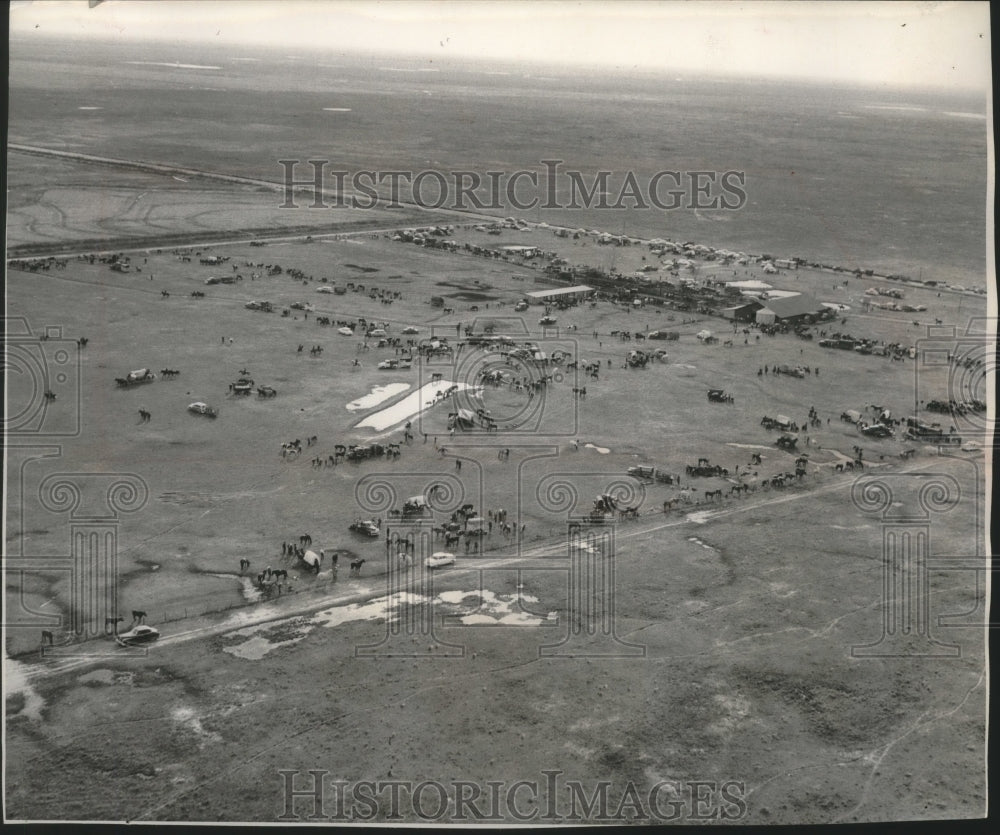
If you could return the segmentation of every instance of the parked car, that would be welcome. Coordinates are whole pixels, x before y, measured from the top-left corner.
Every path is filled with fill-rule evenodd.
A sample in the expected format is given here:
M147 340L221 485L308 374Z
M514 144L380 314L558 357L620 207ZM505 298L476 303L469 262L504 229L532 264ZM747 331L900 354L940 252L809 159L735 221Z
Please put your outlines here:
M430 569L444 567L450 565L454 565L456 561L455 555L448 552L436 552L425 560L425 566Z
M366 520L356 519L350 526L350 530L374 538L380 536L380 529L377 523L372 520Z
M147 368L141 368L130 372L123 378L118 379L119 386L124 387L129 387L151 382L156 379L156 375Z
M146 625L138 625L130 630L116 635L117 642L122 646L132 646L151 642L156 640L160 637L160 633L156 628Z
M654 466L643 465L629 467L627 470L627 474L636 478L653 480L654 476L655 470Z
M200 401L189 404L188 409L191 413L202 415L213 418L217 417L217 410Z

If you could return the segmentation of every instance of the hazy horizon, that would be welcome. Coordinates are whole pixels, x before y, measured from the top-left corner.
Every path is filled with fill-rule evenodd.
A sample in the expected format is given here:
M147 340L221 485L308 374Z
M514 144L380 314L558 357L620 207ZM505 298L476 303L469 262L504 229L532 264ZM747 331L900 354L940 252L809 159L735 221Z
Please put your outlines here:
M991 88L989 6L985 3L688 3L510 3L428 2L396 3L318 2L141 3L107 0L91 10L83 0L10 5L10 39L19 43L40 39L107 41L118 44L161 44L175 48L214 44L227 48L289 49L425 60L439 68L455 62L546 67L555 72L584 68L616 74L665 74L726 79L754 79L982 94Z
M748 76L706 71L684 71L663 67L646 68L555 64L545 62L490 58L478 56L452 56L433 60L429 75L457 72L473 72L497 77L499 83L503 76L524 78L554 76L557 80L572 79L578 81L588 76L613 82L617 79L643 79L679 82L700 82L739 85L754 87L791 85L806 88L882 93L886 98L902 100L907 96L952 97L981 105L981 111L986 114L988 103L987 90L971 87L895 85L875 81L775 75ZM289 61L322 58L327 69L333 66L328 62L340 60L354 64L367 60L384 62L391 61L413 64L428 62L426 58L414 54L378 52L365 48L338 47L337 52L331 52L318 45L302 46L296 56L289 55L287 44L259 45L229 43L210 45L220 53L219 60L251 61L255 58L238 55L240 50L253 49L266 51L268 60L283 58ZM126 45L105 36L50 35L46 36L10 36L10 47L30 47L33 43L107 46L122 49L146 49L150 60L176 61L179 54L187 52L205 57L209 44L203 41L177 42L164 37L130 41Z

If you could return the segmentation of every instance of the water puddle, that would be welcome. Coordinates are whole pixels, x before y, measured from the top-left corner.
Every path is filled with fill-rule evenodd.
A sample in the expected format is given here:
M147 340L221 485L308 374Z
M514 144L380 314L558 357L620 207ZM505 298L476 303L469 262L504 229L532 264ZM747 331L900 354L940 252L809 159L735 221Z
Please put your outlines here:
M202 746L207 742L220 742L222 739L218 733L205 729L201 723L200 718L193 708L180 706L174 709L171 714L171 718L176 722L192 732L198 737Z
M714 553L715 554L719 554L719 551L714 547L705 542L699 538L695 536L690 536L686 539L689 541L701 546L701 547Z
M464 614L460 611L454 614L464 625L497 625L538 626L548 621L555 621L558 616L556 612L551 612L546 616L541 616L519 610L521 602L537 603L539 598L521 593L509 594L498 594L484 589L480 590L443 592L436 597L435 603L459 606L467 601L475 605L475 610Z
M444 379L426 384L401 401L368 417L357 424L355 428L370 428L381 431L413 418L442 399L438 396L455 385L457 391L471 390L481 392L482 388L463 383L454 384Z
M122 63L133 65L160 66L164 67L182 69L193 69L216 70L222 69L222 66L189 64L184 63L170 62L140 61L126 61Z
M389 620L398 616L398 610L403 605L417 605L427 602L428 598L410 593L399 593L386 597L380 598L359 604L350 604L346 606L336 607L318 612L310 618L313 626L334 627L348 622L364 620L375 620L381 618Z
M306 635L282 641L271 641L261 635L253 635L241 644L224 647L225 651L235 656L249 660L259 660L277 648L294 644L301 640Z
M348 403L345 408L349 411L365 410L371 408L380 404L396 395L408 390L411 386L409 383L392 383L387 385L375 386L369 394Z
M240 583L242 596L246 601L255 602L261 599L263 593L254 584L251 578L247 576L239 575L216 573L208 573L207 576L213 576L222 579L234 581Z
M4 695L6 699L18 693L22 695L24 699L23 707L18 715L22 715L34 721L41 721L41 712L45 706L45 700L37 693L28 680L26 666L9 658L5 658L3 663L4 679ZM8 717L12 714L8 713Z

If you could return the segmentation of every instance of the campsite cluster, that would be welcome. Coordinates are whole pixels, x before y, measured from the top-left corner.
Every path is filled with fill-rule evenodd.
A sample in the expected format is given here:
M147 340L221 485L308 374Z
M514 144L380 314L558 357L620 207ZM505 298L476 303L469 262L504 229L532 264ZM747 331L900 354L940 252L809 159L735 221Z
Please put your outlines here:
M691 377L694 366L672 359L747 350L768 361L755 368L758 379L780 377L803 405L793 418L779 413L788 406L775 404L764 417L747 415L739 396L719 385L725 379L703 379L720 426L748 452L732 453L724 443L710 449L692 449L684 461L656 462L666 451L650 446L641 460L618 471L643 487L641 500L629 500L613 491L574 509L591 522L628 521L744 499L759 491L815 489L817 480L872 466L883 467L916 454L916 447L887 446L889 441L958 446L964 441L955 426L906 416L881 404L859 406L860 390L835 408L804 405L826 388L827 373L803 358L803 348L850 352L863 364L881 356L901 363L914 357L914 347L899 341L846 334L847 306L820 302L805 293L774 295L734 269L698 279L694 264L760 269L768 276L798 270L796 259L769 259L660 241L620 241L577 231L575 237L602 245L644 247L652 262L635 274L570 267L554 253L527 245L453 246L454 227L437 227L413 234L390 233L377 237L508 263L533 271L552 289L503 294L486 282L437 281L457 292L417 300L379 282L404 276L377 277L377 268L346 264L341 267L366 274L364 283L319 277L300 267L213 254L202 248L79 257L90 265L102 264L143 287L155 280L151 260L160 255L184 266L199 285L255 285L254 293L276 299L232 299L254 315L282 312L267 325L287 354L309 356L293 381L280 376L258 384L268 359L250 354L243 367L212 363L211 387L192 392L188 412L213 418L221 416L215 399L244 400L255 391L260 404L241 414L279 413L305 381L320 382L328 374L386 374L386 380L416 380L432 386L416 413L400 415L374 438L358 426L327 433L325 421L292 440L273 439L285 464L326 472L325 480L356 479L357 468L413 456L420 469L446 459L445 469L462 476L461 436L516 432L518 415L530 407L572 407L601 442L602 398L626 385L639 405L659 391L668 391L672 376ZM252 571L250 565L280 559L257 556L241 561L240 572L265 597L291 590L290 580L318 575L327 555L336 578L337 554L351 556L352 575L359 575L374 541L404 529L415 517L393 508L388 520L357 518L334 538L354 536L353 550L311 549L311 539L281 543L281 567ZM470 509L438 521L429 505L423 518L447 549L465 545L466 553L498 552L525 541L525 516L507 521L506 512L480 517ZM176 396L176 386L148 386L158 380L190 380L187 367L138 368L114 380L119 390L143 389L164 410ZM983 400L936 397L921 405L926 411L955 418L984 409ZM829 445L831 419L856 427L857 439L849 454ZM154 284L165 305L204 305L205 291L171 295ZM416 324L372 313L373 306L403 301ZM607 455L611 450L574 436L559 453L584 456L588 447ZM972 375L983 372L983 358L955 354L948 361ZM66 258L11 263L13 269L65 269ZM218 334L216 350L239 349L244 335ZM497 439L495 467L507 466L510 440ZM313 281L320 300L306 303L299 292ZM138 402L140 425L154 423L152 409ZM415 436L412 423L422 411L422 439ZM565 346L552 339L560 334L573 336ZM528 322L528 334L507 325ZM463 302L462 321L451 315ZM584 276L589 284L564 286Z

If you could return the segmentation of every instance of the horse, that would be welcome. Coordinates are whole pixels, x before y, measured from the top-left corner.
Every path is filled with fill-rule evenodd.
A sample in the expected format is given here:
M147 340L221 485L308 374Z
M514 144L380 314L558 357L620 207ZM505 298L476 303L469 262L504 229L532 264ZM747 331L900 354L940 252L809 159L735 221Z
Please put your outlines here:
M352 560L350 564L351 576L360 576L361 569L366 560L362 558L363 559Z
M272 571L272 578L282 578L287 579L288 573L286 569L280 569Z
M146 619L147 615L145 611L137 610L132 610L133 622L141 623Z

